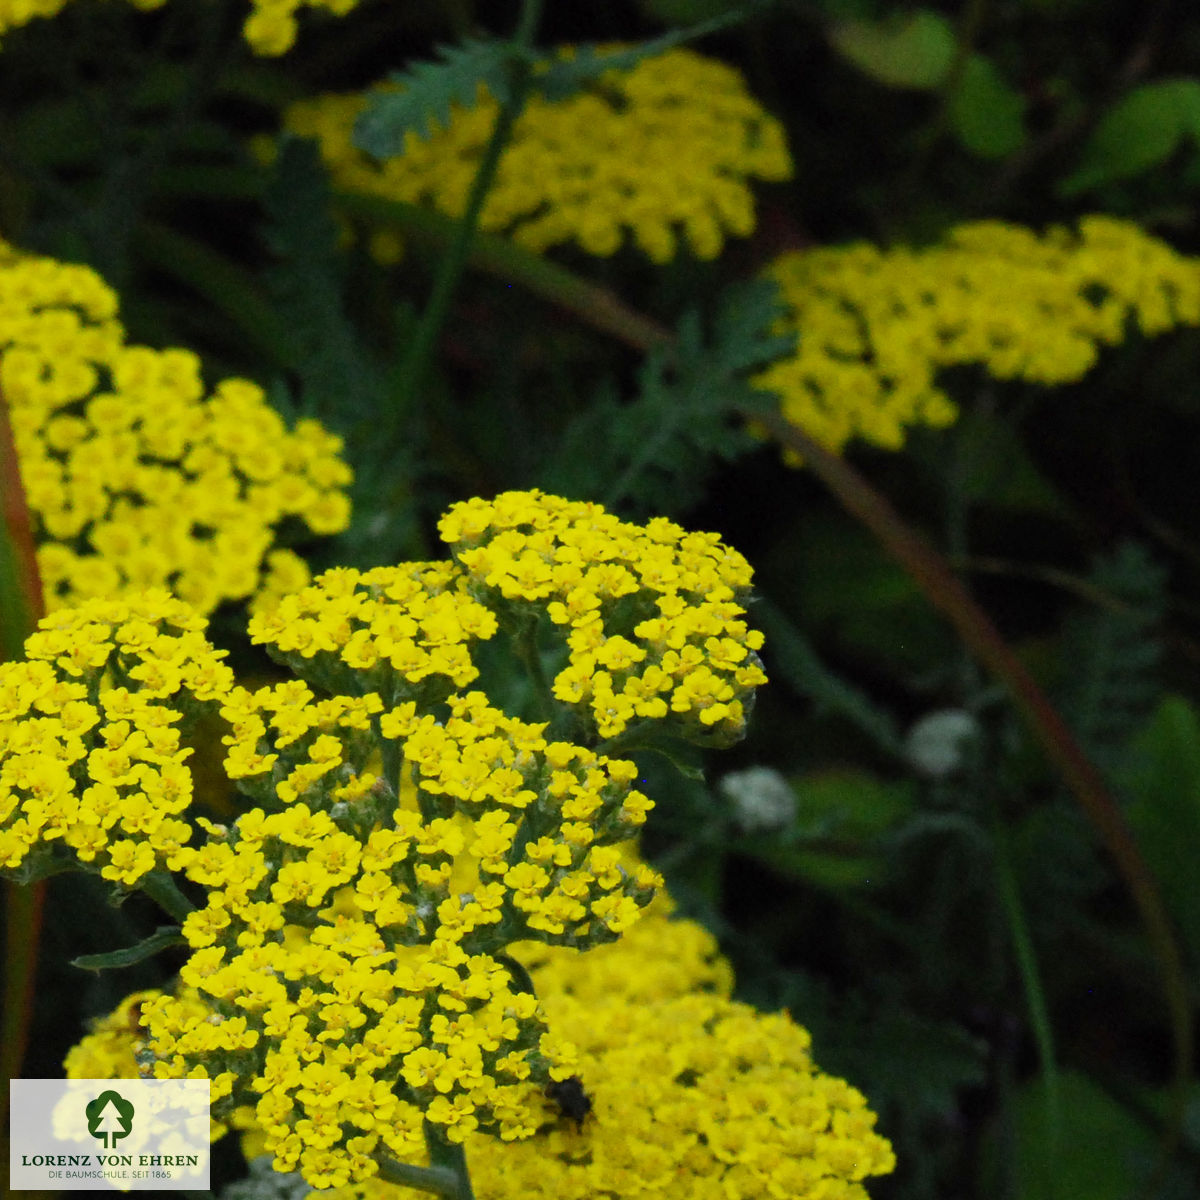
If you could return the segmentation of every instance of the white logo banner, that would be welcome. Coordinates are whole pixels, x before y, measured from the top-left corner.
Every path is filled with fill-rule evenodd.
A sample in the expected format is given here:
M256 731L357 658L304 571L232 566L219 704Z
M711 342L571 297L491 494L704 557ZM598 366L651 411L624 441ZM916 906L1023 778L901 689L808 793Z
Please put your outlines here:
M10 1080L10 1186L12 1190L76 1191L113 1189L119 1191L209 1189L209 1080Z

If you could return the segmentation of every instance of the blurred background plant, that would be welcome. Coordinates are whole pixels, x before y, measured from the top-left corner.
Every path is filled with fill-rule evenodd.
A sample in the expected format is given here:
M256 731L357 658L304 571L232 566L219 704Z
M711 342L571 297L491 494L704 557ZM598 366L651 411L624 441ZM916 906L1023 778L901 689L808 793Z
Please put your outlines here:
M149 11L114 0L70 0L50 17L10 7L0 56L0 234L22 252L90 266L117 292L129 342L198 352L210 388L229 375L253 379L285 419L313 418L342 439L355 475L350 526L304 550L313 569L429 557L436 516L456 499L530 486L717 531L755 565L769 676L745 742L724 761L639 762L656 801L644 845L682 911L712 929L735 966L738 999L789 1011L812 1032L816 1061L864 1090L898 1156L896 1174L870 1186L876 1199L1191 1197L1200 1185L1200 1136L1190 1034L1200 970L1200 915L1192 868L1200 837L1200 506L1195 483L1200 273L1200 15L1164 0L970 0L913 6L890 0L611 0L586 6L396 0L300 10L175 0ZM85 1020L160 979L146 963L81 984L66 958L135 941L154 919L135 905L110 910L76 879L51 881L27 1076L54 1075ZM959 232L985 220L1037 254L1042 284L1004 255L937 277ZM1116 221L1129 253L1090 267L1065 253L1095 213ZM845 414L869 392L895 396L919 377L924 405L884 430ZM753 388L819 349L823 365L778 418L779 395ZM217 623L240 668L267 675L228 608ZM552 188L521 191L519 163ZM575 155L550 172L556 143Z

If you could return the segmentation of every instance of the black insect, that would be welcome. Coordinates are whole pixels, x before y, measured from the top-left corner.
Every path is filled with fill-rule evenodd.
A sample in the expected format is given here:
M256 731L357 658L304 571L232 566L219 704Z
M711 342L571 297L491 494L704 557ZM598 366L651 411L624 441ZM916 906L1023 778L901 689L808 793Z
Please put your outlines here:
M564 1080L551 1082L545 1089L545 1096L557 1104L562 1114L575 1121L580 1130L584 1120L592 1110L592 1101L585 1091L579 1076L572 1076Z

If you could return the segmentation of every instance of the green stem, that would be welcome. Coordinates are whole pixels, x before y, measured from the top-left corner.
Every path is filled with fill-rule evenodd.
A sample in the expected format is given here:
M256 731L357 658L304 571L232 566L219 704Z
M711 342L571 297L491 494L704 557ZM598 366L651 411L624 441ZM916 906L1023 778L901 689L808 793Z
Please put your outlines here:
M938 90L937 110L925 129L920 146L911 159L902 190L903 194L916 195L936 149L950 128L951 105L960 87L968 64L983 25L987 6L987 0L966 0L959 22L954 56Z
M590 282L546 258L521 247L509 239L476 231L467 258L472 269L522 286L525 290L559 306L595 329L641 351L672 341L673 334L660 324L627 306L613 292ZM460 223L434 210L366 194L338 191L333 194L338 207L349 215L374 223L392 225L402 230L408 239L439 248L454 239Z
M165 911L181 924L194 909L194 905L181 892L170 875L164 871L155 871L145 877L138 886Z
M544 0L523 0L518 26L509 45L510 67L510 86L501 106L487 146L474 178L466 208L447 251L440 262L429 301L398 370L398 382L392 419L394 433L402 433L426 374L435 343L448 314L451 301L467 263L481 212L511 130L524 105L533 71L532 47Z
M500 953L493 956L496 960L508 970L517 990L532 995L536 995L536 993L532 979L528 971L523 964L509 955Z
M1053 1037L1041 976L1020 896L1007 845L1007 834L997 818L993 833L995 873L1029 1013L1029 1017L1041 1067L1045 1105L1045 1161L1049 1166L1052 1195L1061 1143L1061 1111L1059 1081Z
M379 1178L387 1182L459 1200L458 1178L452 1171L439 1167L425 1167L399 1162L385 1155L377 1154L376 1159L379 1165Z
M548 720L552 720L556 714L556 701L542 662L541 654L537 644L538 621L535 617L524 620L513 641L515 651L528 672L536 691L542 716Z
M1161 972L1174 1045L1172 1105L1164 1153L1171 1154L1180 1139L1191 1073L1193 1026L1180 950L1156 881L1146 864L1121 811L1098 772L1047 697L943 558L900 518L887 500L849 463L833 454L779 415L747 414L781 444L800 455L849 513L861 521L911 576L932 604L949 619L968 648L1006 686L1050 761L1055 765L1107 848L1137 907Z
M456 1186L454 1191L447 1193L454 1200L475 1200L467 1168L465 1152L462 1145L443 1140L437 1128L427 1119L424 1123L424 1134L432 1168L447 1171L454 1177Z

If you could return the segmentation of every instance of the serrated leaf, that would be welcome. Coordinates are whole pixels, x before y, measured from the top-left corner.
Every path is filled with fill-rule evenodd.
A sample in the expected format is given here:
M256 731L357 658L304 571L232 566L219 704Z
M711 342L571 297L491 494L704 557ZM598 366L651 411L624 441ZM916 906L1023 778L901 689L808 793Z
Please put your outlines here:
M438 47L439 60L419 62L389 77L389 83L400 90L378 90L369 94L367 104L355 124L354 141L358 148L378 158L387 158L403 152L406 138L411 131L429 139L436 125L448 125L454 105L472 106L476 103L479 85L483 83L501 104L507 96L511 50L507 43L493 39L468 39L459 45Z
M1157 81L1132 89L1107 110L1084 145L1078 168L1058 185L1060 195L1069 198L1106 183L1136 176L1164 163L1176 152L1185 136L1200 138L1200 80L1184 77Z
M152 934L133 946L105 953L78 957L70 964L81 969L96 971L126 967L142 961L171 946L187 944L178 926L160 927Z
M707 5L708 9L716 9L709 16L683 28L674 30L652 39L614 51L595 45L579 45L571 57L555 58L540 66L535 76L534 87L550 101L565 99L588 85L608 70L630 70L643 60L743 21L762 5L761 0L752 3Z
M1012 154L1024 143L1026 136L1024 121L1025 102L1022 96L1007 82L988 58L974 53L965 63L961 77L949 101L948 112L951 126L959 140L968 151L982 158L1001 158Z
M622 404L611 387L569 425L539 484L548 488L599 496L608 507L633 505L640 510L670 513L687 506L697 495L713 462L730 461L758 445L744 427L740 412L756 398L746 376L790 345L769 332L775 313L775 285L758 283L733 287L719 299L716 315L707 324L698 311L690 310L678 321L676 347L653 350L638 372L638 397Z
M267 216L262 235L276 259L265 275L276 312L286 330L290 354L287 365L299 379L303 412L318 415L345 430L366 413L380 412L381 371L345 310L346 285L343 257L339 249L339 229L332 215L328 177L314 142L290 137L283 142L264 201Z
M944 80L954 58L956 44L952 26L945 17L928 9L920 9L911 13L896 13L880 21L852 20L834 25L829 36L833 48L869 76L886 86L927 90L935 88Z
M1166 571L1140 543L1122 542L1111 554L1097 557L1088 578L1102 602L1083 609L1066 623L1059 647L1064 678L1060 687L1060 709L1091 759L1103 768L1121 767L1126 760L1128 742L1148 718L1161 693L1157 675L1162 653L1160 626L1166 600Z

